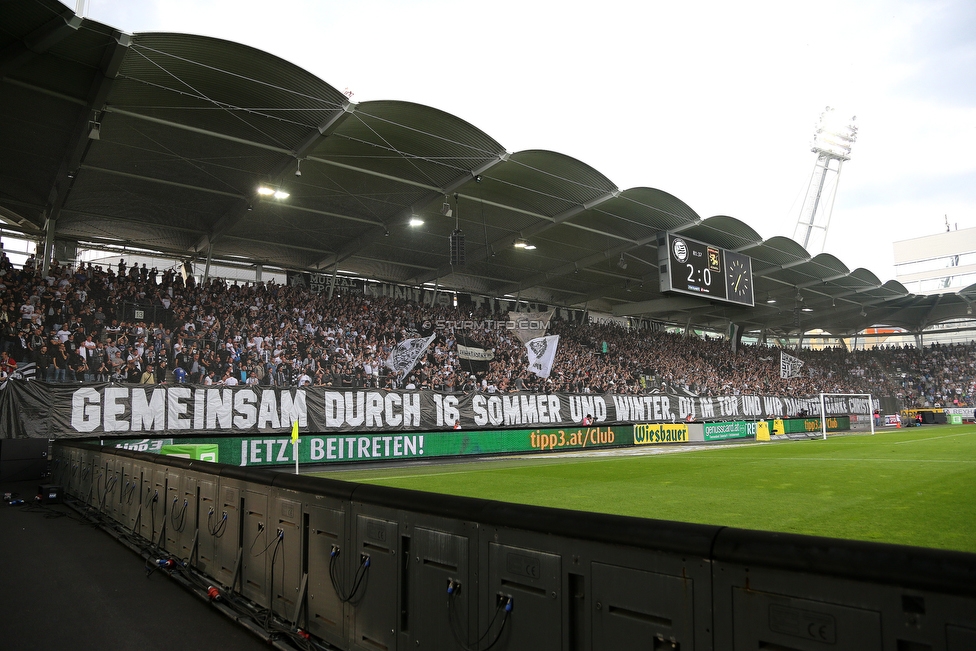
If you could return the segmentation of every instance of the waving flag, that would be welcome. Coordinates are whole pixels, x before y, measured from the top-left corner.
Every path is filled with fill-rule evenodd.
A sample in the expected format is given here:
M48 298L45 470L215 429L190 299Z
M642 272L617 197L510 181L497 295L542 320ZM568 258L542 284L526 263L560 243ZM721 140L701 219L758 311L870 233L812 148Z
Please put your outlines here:
M549 377L554 360L559 339L559 335L539 337L526 342L526 346L529 363L529 371L541 377L545 378Z
M804 361L798 358L792 356L781 351L781 363L780 361L781 378L786 379L801 377L800 369L804 365Z
M432 334L425 338L414 338L406 339L399 343L392 351L389 358L386 362L386 366L395 372L407 376L424 354L429 346L436 336L436 334Z

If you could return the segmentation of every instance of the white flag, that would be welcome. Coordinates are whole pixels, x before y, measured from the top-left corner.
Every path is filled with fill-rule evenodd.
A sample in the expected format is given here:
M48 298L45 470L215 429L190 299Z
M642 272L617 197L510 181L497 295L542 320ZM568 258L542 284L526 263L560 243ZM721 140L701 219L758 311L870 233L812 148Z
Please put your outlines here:
M800 368L804 365L804 361L798 358L792 356L781 351L781 378L786 379L800 377Z
M418 338L406 339L399 343L392 351L389 358L386 362L386 366L395 372L400 374L404 377L408 375L426 351L430 344L436 336L436 333L424 338Z
M529 363L529 371L540 377L545 378L549 377L552 367L559 339L559 335L539 337L526 342L526 346Z

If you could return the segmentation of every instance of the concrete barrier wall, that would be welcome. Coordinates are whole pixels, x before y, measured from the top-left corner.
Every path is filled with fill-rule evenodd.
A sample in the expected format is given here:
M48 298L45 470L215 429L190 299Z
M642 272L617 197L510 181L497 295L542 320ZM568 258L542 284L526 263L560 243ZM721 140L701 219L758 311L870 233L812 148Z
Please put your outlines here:
M225 590L231 590L322 641L345 650L484 648L497 637L496 649L608 650L631 649L859 649L972 649L976 640L976 555L961 553L558 510L362 485L58 441L52 459L53 478L67 493L125 530L151 541Z

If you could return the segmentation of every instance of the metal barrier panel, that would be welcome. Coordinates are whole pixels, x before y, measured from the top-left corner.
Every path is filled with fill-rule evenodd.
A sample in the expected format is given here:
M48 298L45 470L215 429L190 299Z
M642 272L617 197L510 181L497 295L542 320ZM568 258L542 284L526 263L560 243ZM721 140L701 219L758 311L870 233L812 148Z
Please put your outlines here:
M137 460L127 457L119 457L121 469L120 484L119 523L129 531L134 531L139 512L141 479L141 465Z
M93 451L86 456L88 484L83 499L86 506L93 507L97 504L97 493L101 480L101 454L97 451Z
M403 557L401 577L401 611L399 629L402 634L401 641L406 648L439 649L457 648L459 639L468 645L476 646L478 619L479 587L477 571L477 553L479 541L479 529L477 525L444 518L435 518L411 513L400 542Z
M95 470L93 458L97 452L94 450L82 450L80 457L80 464L81 482L79 499L87 505L90 505L93 491L94 471Z
M159 543L166 514L166 466L148 463L143 466L141 489L139 524L139 535L154 545Z
M182 494L181 486L183 479L183 469L163 466L166 473L166 487L165 497L161 500L165 507L165 515L162 525L162 539L161 548L171 555L178 557L180 551L179 538L180 534L175 524L178 520L181 508Z
M99 505L101 512L110 518L115 522L118 522L120 507L120 492L119 485L121 470L121 466L120 459L114 455L105 455L103 458L103 465L105 476L104 484L102 494Z
M270 521L268 487L249 484L242 492L243 499L242 526L244 548L242 552L241 573L241 593L262 607L270 607L270 584L269 579L271 550L276 544L277 534Z
M220 519L225 522L223 533L216 541L216 573L212 576L225 587L231 587L237 584L241 560L242 538L241 528L242 524L243 499L242 495L245 482L228 479L221 477L218 486L218 504L217 511L220 515Z
M272 593L272 610L285 620L295 625L297 619L302 587L302 580L305 570L304 555L307 535L305 518L303 516L303 503L308 501L309 497L290 490L272 488L270 493L271 503L270 519L272 532L278 536L272 547L268 564L269 570L269 582Z
M165 527L165 548L171 554L185 561L189 561L193 555L195 543L197 539L197 517L199 497L198 490L199 474L188 469L170 467L167 471L167 506L168 514Z
M593 563L591 567L592 579L592 650L597 651L633 648L653 640L649 648L694 648L694 581L688 577L671 576L620 565Z
M50 470L51 482L56 485L60 485L65 494L67 494L68 486L68 471L70 467L70 456L67 448L59 447L54 447L51 454L50 461Z
M82 467L83 451L77 448L72 448L69 475L69 494L76 499L81 499L83 490L82 485Z
M481 610L480 632L487 631L492 621L504 606L504 599L512 599L512 609L507 626L499 643L510 648L557 651L563 648L563 624L564 595L562 577L562 555L546 550L547 542L536 535L523 532L506 531L488 543L487 564L483 576L487 577Z
M218 503L218 475L202 475L197 482L199 501L196 525L199 532L197 542L196 557L190 561L193 567L204 574L216 579L218 574L217 553L219 540L226 532L226 522Z
M354 537L352 547L340 550L341 585L351 606L352 632L351 648L372 651L396 648L396 631L399 612L399 526L397 512L377 506L353 503Z
M976 561L973 554L562 511L351 484L90 447L61 444L54 453L72 496L130 527L147 541L163 541L169 554L189 560L198 571L328 643L346 650L485 648L497 641L497 649L556 649L606 651L621 649L819 651L830 649L963 650L976 648Z
M976 639L976 585L956 581L952 574L958 572L959 579L974 578L971 555L944 551L806 537L727 530L721 533L716 544L714 613L716 650L794 649L804 651L835 649L919 651L923 650L976 648L965 644Z
M345 630L344 604L330 580L330 570L340 557L333 558L333 549L348 549L347 528L348 503L319 497L304 506L308 524L307 548L308 574L308 606L307 631L334 645L345 644Z

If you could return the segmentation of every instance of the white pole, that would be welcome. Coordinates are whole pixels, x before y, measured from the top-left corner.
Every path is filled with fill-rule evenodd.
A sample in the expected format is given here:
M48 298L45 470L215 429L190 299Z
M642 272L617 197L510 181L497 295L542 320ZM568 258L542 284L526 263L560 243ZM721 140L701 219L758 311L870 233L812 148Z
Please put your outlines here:
M820 397L821 414L822 434L822 439L825 440L827 439L826 417L825 406L825 394L821 392Z
M873 398L872 394L868 394L869 400L870 419L871 427L871 434L875 435L876 431L875 430L875 425L873 415L874 411ZM879 417L880 415L880 408L879 410Z

